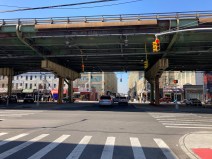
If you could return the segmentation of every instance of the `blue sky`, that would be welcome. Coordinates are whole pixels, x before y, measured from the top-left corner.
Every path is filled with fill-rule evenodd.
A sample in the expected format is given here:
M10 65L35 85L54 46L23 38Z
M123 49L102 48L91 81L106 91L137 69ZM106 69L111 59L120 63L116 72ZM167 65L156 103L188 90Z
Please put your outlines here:
M127 14L150 13L172 12L195 11L201 11L212 10L212 0L174 0L176 1L170 0L142 0L137 2L119 5L110 6L106 7L88 8L80 9L51 9L39 10L19 12L4 13L0 12L0 19L21 18L34 18L55 17L79 16L100 15L123 14ZM44 0L40 1L36 0L32 1L33 0L1 0L0 11L17 9L17 7L38 7L55 5L66 4L76 3L90 1L94 0ZM118 79L119 92L127 93L127 89L128 85L128 77L126 72L117 74ZM122 3L136 0L121 0L117 2L110 2L97 4L87 5L88 6L106 5L118 3ZM74 7L66 7L69 8L76 8L79 6ZM2 6L4 5L10 6L11 7ZM122 78L122 82L120 82L120 78ZM86 7L84 6L80 6L78 7Z

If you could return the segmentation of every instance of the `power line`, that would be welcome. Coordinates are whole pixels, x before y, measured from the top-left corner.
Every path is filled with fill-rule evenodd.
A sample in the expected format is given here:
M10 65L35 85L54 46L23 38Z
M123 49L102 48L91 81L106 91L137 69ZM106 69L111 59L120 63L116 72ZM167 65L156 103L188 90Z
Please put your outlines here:
M71 8L58 8L60 7L54 8L48 8L51 9L58 9L56 10L63 9L81 9L86 8L84 9L88 8L86 9L92 8L96 8L103 7L112 6L126 4L133 3L141 1L144 1L142 0L131 0L133 1L128 1L124 2L116 3L105 5L90 6L89 8L89 6L85 7ZM24 8L31 8L29 7L24 7L16 6L4 5L0 5L1 6L5 7L9 7Z
M105 5L94 6L86 7L70 8L52 8L55 9L78 9L89 8L87 9L92 8L96 8L103 7L112 6L126 4L137 2L142 1L144 0L132 0L134 1L129 1L125 2L117 3Z
M30 8L26 8L11 10L0 11L0 13L15 12L21 11L36 10L45 9L49 9L61 7L73 6L82 5L90 4L101 3L110 2L117 1L119 0L96 0L94 1L90 1L77 3L67 4L58 5L50 6L38 7Z

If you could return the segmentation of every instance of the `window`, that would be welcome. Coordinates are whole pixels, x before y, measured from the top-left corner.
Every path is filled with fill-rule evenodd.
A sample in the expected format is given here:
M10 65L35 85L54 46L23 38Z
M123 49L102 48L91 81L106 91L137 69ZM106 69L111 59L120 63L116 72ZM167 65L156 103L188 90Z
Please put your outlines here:
M37 78L36 74L35 76L35 80Z
M16 89L18 89L18 83L16 83Z
M32 89L32 84L30 84L30 89Z
M2 88L4 88L5 84L2 84Z
M28 80L28 76L26 76L26 80Z
M40 81L42 79L42 75L40 75Z
M20 83L20 86L22 86L22 83Z
M49 80L51 77L52 76L49 76Z
M30 76L30 80L32 80L32 76Z
M56 88L56 84L54 84L54 88Z
M23 76L20 77L23 78Z
M19 76L17 76L17 81L19 78Z
M36 84L33 85L36 87Z
M25 89L27 89L28 85L29 84L25 83Z

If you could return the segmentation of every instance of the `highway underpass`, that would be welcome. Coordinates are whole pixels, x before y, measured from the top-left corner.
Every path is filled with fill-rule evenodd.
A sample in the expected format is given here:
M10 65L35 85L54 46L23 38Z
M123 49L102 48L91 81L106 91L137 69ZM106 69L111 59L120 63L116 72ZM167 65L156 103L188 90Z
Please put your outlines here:
M32 19L1 19L0 22L0 74L8 77L8 95L11 95L12 85L12 76L29 71L50 71L56 74L60 80L59 92L61 101L62 86L64 79L68 79L70 87L73 80L80 77L80 72L102 72L125 71L141 71L145 70L145 77L151 84L151 101L154 102L154 91L155 93L155 103L159 105L159 78L164 70L181 71L211 71L212 62L212 12L197 11L199 12L162 13L121 15L110 15L71 17L64 17ZM157 37L160 41L160 51L155 53L152 50L152 43ZM144 69L144 60L148 60L148 68Z

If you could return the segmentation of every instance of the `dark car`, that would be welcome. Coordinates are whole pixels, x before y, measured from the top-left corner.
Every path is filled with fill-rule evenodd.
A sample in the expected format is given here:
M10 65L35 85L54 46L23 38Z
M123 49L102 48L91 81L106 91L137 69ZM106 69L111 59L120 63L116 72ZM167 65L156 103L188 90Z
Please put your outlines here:
M7 98L2 96L0 96L0 104L4 104L7 103Z
M34 103L34 98L31 96L26 96L23 101L25 103Z
M189 99L186 104L187 105L198 106L202 106L202 104L200 100L196 98L191 98L193 99Z
M128 98L126 97L120 97L118 103L119 105L123 104L128 105Z
M9 96L9 103L17 103L18 99L17 101L17 96L16 95L13 95Z

